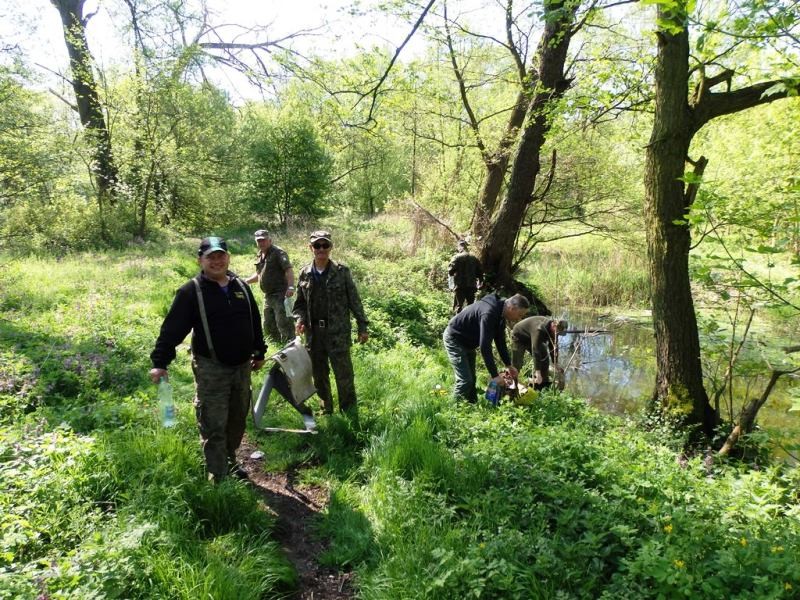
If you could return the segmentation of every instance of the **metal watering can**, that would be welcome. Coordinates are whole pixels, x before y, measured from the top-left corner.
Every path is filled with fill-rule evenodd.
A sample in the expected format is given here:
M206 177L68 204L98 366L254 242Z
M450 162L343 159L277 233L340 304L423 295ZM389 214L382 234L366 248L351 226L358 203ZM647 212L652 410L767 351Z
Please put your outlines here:
M312 377L312 368L310 356L302 342L301 338L297 337L276 353L266 358L274 363L270 369L252 409L253 420L256 427L265 430L273 430L278 428L261 427L261 422L273 388L282 396L302 415L306 431L314 431L316 425L310 409L303 403L316 392Z

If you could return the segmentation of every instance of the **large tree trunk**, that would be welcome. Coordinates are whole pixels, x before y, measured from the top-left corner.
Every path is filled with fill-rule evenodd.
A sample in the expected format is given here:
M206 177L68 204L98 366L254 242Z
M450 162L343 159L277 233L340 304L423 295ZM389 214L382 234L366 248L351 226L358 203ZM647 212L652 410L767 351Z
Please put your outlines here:
M655 332L657 371L654 398L663 410L673 415L679 415L689 423L699 425L707 435L712 435L717 421L703 385L699 337L689 278L688 259L690 248L690 229L685 220L689 199L683 179L688 150L693 136L692 117L688 103L688 66L689 54L688 31L684 26L680 33L658 32L658 53L655 72L656 86L654 125L647 149L645 173L646 199L645 211L653 319ZM659 7L659 19L671 17Z
M685 424L698 426L707 436L712 436L718 420L703 385L699 337L689 278L690 229L684 218L696 194L698 181L686 187L683 176L693 135L712 119L786 97L792 92L793 80L761 82L735 90L730 89L734 71L724 70L712 77L706 77L703 68L699 69L697 85L689 97L689 49L687 0L681 0L669 10L659 3L658 22L666 25L657 33L658 51L655 72L655 109L653 129L646 153L645 179L646 193L645 211L653 320L655 329L657 372L653 403L669 414L683 418ZM728 84L727 92L715 93L712 89L722 83ZM695 172L701 174L705 159L701 159ZM783 84L783 90L776 90L778 82Z
M70 66L72 74L72 85L75 93L77 110L93 152L91 169L96 183L102 219L103 206L106 200L113 202L118 173L113 157L111 141L99 97L93 71L93 60L87 44L83 14L84 0L50 0L60 13L65 42L70 60Z
M537 50L538 74L534 79L536 86L527 114L527 120L514 159L507 192L491 224L481 251L481 260L489 286L500 289L512 289L514 285L512 267L516 240L528 207L533 200L533 193L540 168L540 153L551 125L549 111L555 101L561 98L570 85L564 73L567 53L573 32L572 27L579 2L562 2L547 3L544 19L546 25Z
M529 96L524 91L520 91L506 127L506 131L493 156L485 162L486 172L484 182L474 212L472 231L476 238L484 237L488 233L491 223L491 217L495 210L505 177L513 147L518 135L520 127L523 125L529 104Z

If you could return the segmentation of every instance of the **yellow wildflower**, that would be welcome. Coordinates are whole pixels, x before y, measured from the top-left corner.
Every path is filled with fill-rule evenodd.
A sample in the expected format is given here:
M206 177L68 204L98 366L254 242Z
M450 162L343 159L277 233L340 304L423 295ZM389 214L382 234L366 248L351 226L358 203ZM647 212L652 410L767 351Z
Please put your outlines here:
M672 533L673 529L673 525L671 524L666 524L663 529L665 533L670 534Z
M746 547L748 544L747 538L743 537L739 540L739 542L742 547Z
M774 553L779 553L784 551L784 548L781 546L774 546L771 548L771 552Z
M673 561L674 566L678 569L684 569L686 565L684 561L679 559L677 559Z
M792 584L788 582L785 582L784 589L788 591L793 589Z

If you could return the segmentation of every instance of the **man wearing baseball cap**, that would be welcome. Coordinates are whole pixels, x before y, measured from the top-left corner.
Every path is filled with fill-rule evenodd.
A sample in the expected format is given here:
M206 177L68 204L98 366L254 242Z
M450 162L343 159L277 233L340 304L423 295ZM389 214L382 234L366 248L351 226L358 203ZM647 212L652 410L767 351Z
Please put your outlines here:
M286 314L285 300L293 296L295 290L293 269L287 253L281 248L273 244L271 233L264 229L259 229L254 234L259 250L255 264L256 272L245 280L249 284L258 281L260 288L265 295L264 312L264 332L275 340L285 344L294 338L294 324L292 318Z
M469 253L469 246L467 240L460 240L457 245L458 253L452 257L448 267L448 274L453 280L453 290L454 294L453 307L453 313L458 314L464 307L474 303L477 290L482 283L483 272L480 260L475 256Z
M298 292L293 312L297 334L305 334L311 357L314 383L325 413L332 414L333 406L329 377L329 363L334 372L339 400L339 410L357 416L353 366L350 353L352 343L351 314L356 319L359 344L368 341L368 323L360 297L348 267L329 258L333 247L332 235L327 231L317 229L309 237L309 247L313 256L312 262L301 269L298 279Z
M236 462L236 451L243 437L251 395L250 373L263 365L266 351L257 305L249 286L228 269L230 260L226 242L217 236L202 239L198 249L198 261L201 272L178 289L170 309L164 320L151 357L153 367L149 373L153 383L168 377L167 367L176 357L176 348L191 330L192 367L195 380L195 410L209 480L217 484L231 472L239 476L245 475Z

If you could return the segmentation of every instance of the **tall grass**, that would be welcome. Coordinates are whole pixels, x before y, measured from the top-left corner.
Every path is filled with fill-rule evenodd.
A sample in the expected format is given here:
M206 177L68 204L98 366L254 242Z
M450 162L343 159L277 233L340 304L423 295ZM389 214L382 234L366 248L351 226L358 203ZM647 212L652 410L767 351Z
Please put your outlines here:
M545 393L530 407L457 404L449 396L453 374L437 339L447 320L448 294L431 286L430 276L449 253L444 247L406 256L408 230L401 221L386 218L359 224L329 223L336 240L335 256L351 265L372 321L373 341L353 348L360 414L358 422L336 415L320 419L318 436L249 436L267 453L265 469L300 468L297 479L329 487L332 501L316 525L326 547L321 563L356 570L360 598L793 598L800 587L800 512L796 492L800 479L797 471L781 466L754 471L722 464L709 467L699 460L679 461L661 439L587 408L583 400ZM178 400L178 426L166 431L156 425L154 388L146 378L147 356L174 290L195 270L192 240L166 247L138 247L101 256L78 255L56 260L9 258L0 277L0 531L0 598L279 598L293 593L298 577L272 538L273 520L255 492L237 480L213 488L205 482L191 403L192 381L185 345L170 371ZM551 303L638 302L644 298L640 259L621 254L609 244L574 241L542 254L525 273ZM276 237L298 266L309 257L303 230ZM252 267L250 239L241 238L233 269L247 275ZM298 416L279 402L271 407L268 417L289 425Z
M556 311L563 305L640 307L649 306L649 285L645 249L634 250L610 240L589 236L579 238L567 239L541 246L537 253L527 262L521 275L522 279L534 282L550 307Z

